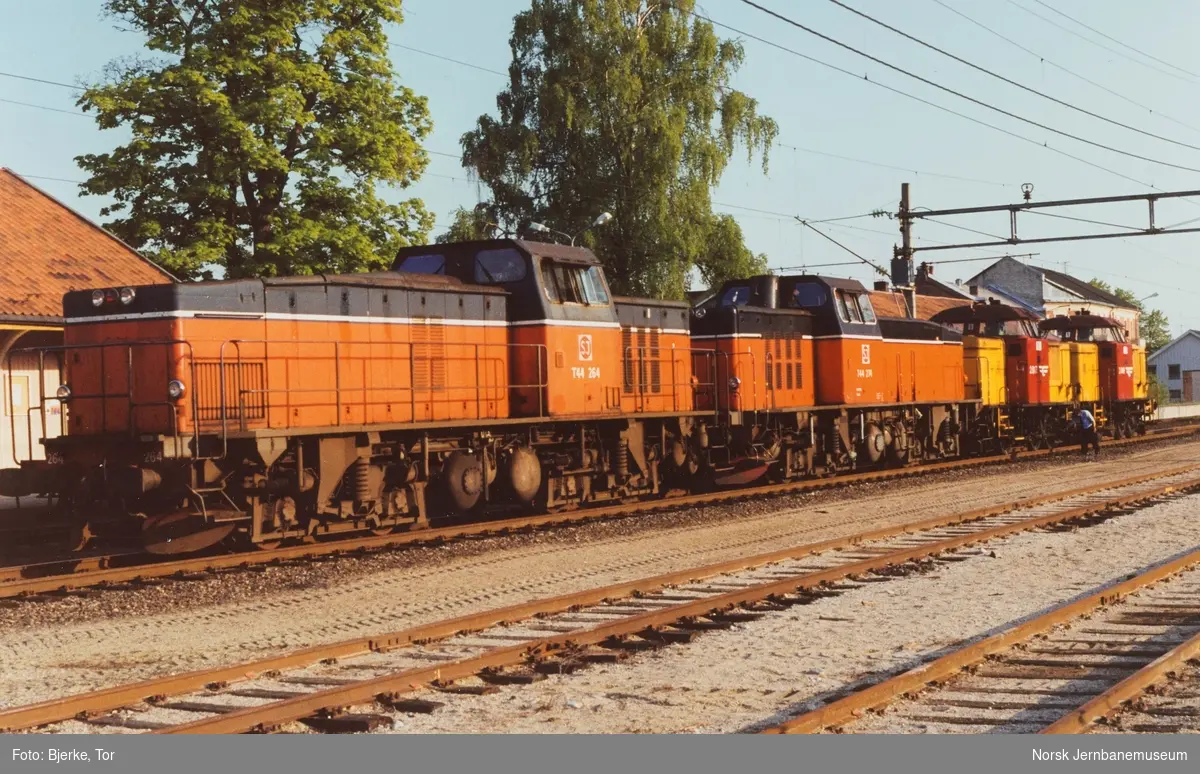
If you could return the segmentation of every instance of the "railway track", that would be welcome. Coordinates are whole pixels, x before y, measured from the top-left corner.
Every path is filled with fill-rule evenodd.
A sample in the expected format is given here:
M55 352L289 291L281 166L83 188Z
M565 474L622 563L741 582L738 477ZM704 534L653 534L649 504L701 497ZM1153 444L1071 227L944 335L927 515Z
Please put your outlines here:
M620 661L630 653L688 641L704 630L731 628L784 608L928 568L937 562L967 560L980 543L1035 528L1075 528L1101 522L1118 513L1200 488L1200 465L1186 467L897 527L531 602L378 636L320 646L254 662L164 677L0 712L0 732L41 728L59 731L148 730L160 733L230 733L290 729L295 722L320 731L366 731L392 722L385 711L432 712L438 703L409 695L428 688L446 693L494 691L493 685L533 682L546 673L570 672L592 663Z
M993 636L961 647L925 664L768 729L763 733L878 732L896 733L931 732L1081 734L1102 728L1130 732L1172 733L1200 729L1200 672L1193 661L1200 653L1200 552L1196 551L1136 575L1105 590L1054 609Z
M567 512L469 523L426 530L316 542L267 550L162 560L143 553L108 554L0 567L0 599L12 602L40 602L60 595L99 589L123 589L146 583L173 579L187 581L202 580L215 573L246 570L253 567L339 555L395 550L419 545L510 534L695 507L855 485L860 483L889 481L1072 452L1073 446L1052 450L1027 451L1008 457L972 458L773 485L588 508ZM1109 443L1106 448L1189 437L1200 430L1200 425Z

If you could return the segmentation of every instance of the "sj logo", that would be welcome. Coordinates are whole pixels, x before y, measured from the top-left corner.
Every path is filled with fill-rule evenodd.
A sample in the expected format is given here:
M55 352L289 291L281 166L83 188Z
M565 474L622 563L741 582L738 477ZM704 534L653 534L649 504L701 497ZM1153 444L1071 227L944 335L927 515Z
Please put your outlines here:
M861 354L862 364L870 364L870 344L862 344L861 347Z
M578 336L578 360L581 362L590 362L593 358L593 342L591 334L583 334Z

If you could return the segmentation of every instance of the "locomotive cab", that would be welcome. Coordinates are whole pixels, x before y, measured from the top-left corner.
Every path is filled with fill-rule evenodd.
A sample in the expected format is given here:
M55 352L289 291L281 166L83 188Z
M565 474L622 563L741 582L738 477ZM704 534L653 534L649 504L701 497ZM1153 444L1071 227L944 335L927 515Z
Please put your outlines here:
M980 399L986 405L1002 405L1007 403L1046 404L1050 402L1051 345L1039 334L1036 316L1029 312L993 301L948 309L935 315L932 320L960 331L964 336L964 367L968 397Z
M806 309L780 306L779 301L780 277L763 275L751 278L727 281L716 296L713 306L702 306L693 310L692 337L694 348L693 371L697 379L697 408L739 412L813 406L814 400L813 313Z
M821 404L852 405L961 400L963 392L959 344L962 336L939 325L922 320L876 316L865 286L854 280L802 275L781 278L779 288L780 305L803 309L813 314L813 335L819 376L816 387L816 401Z
M508 320L510 325L511 405L514 417L600 415L621 410L622 340L617 312L597 257L585 248L512 239L452 243L408 248L399 252L394 264L395 271L446 274L474 284L500 286L509 293Z
M1040 324L1041 330L1056 334L1070 351L1072 381L1077 385L1080 401L1128 401L1147 397L1144 349L1128 342L1124 330L1118 321L1079 310L1076 314L1050 318Z

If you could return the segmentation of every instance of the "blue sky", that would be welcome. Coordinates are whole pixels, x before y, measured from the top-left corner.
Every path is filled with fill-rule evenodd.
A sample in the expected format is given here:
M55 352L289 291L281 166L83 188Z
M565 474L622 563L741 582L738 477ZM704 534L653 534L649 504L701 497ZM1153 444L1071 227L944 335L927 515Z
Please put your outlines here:
M766 177L757 160L736 159L713 197L718 209L736 215L753 250L767 253L774 268L856 260L852 255L796 223L791 216L820 219L859 215L877 208L895 209L902 181L913 183L913 204L937 209L1018 201L1021 183L1032 183L1040 200L1200 188L1200 173L1142 161L1075 141L985 109L886 69L765 15L738 0L702 0L698 10L721 23L856 73L849 77L747 37L745 64L734 82L780 123L781 133ZM1126 152L1200 170L1200 55L1196 50L1200 5L1189 0L1047 0L1054 8L1162 61L1150 60L1055 13L1037 0L847 0L847 4L995 72L1085 109L1176 142L1167 142L1109 124L1017 89L895 35L824 0L761 0L765 6L931 80L1032 120ZM507 67L512 16L527 6L527 0L408 0L405 24L392 30L393 60L403 82L428 97L436 128L425 146L433 153L426 177L396 197L421 196L444 228L456 206L471 206L484 194L457 161L460 135L493 106ZM70 83L98 79L108 61L141 51L141 39L100 16L101 3L84 0L0 0L0 72ZM104 201L77 195L74 155L111 149L121 134L99 132L89 118L75 115L72 90L0 76L0 165L40 178L33 181L93 218ZM1173 334L1183 326L1199 328L1197 234L1016 247L1013 253L1039 253L1029 261L1130 288L1170 315ZM895 240L893 221L862 217L819 226L825 233L866 258L886 266ZM954 219L959 229L936 223L919 223L917 246L986 239L963 228L1006 236L1006 214ZM1145 224L1145 204L1064 210L1057 213L1129 226ZM1025 237L1083 233L1107 227L1029 215L1018 224ZM1160 227L1200 217L1200 198L1158 205ZM1028 138L1020 140L878 87L876 81ZM967 278L987 262L942 263L935 271L944 279ZM1004 249L927 252L926 259L952 261L1002 254ZM822 270L869 281L872 272L862 265ZM950 11L954 9L1022 45L1026 52ZM476 67L444 61L429 53L456 59ZM62 111L30 108L17 101Z

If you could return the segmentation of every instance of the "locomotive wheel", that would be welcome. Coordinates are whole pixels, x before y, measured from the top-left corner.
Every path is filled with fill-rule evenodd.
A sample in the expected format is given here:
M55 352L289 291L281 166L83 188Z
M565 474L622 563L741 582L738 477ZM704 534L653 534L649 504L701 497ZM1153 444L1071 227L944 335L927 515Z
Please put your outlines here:
M1027 434L1026 444L1030 450L1038 450L1052 448L1052 442L1043 419L1037 423Z
M865 455L870 465L878 464L883 458L888 445L887 437L877 423L872 422L867 424L863 444Z
M482 493L484 473L479 461L475 456L461 452L456 452L445 461L441 475L444 490L452 509L459 513L468 512L478 504Z

